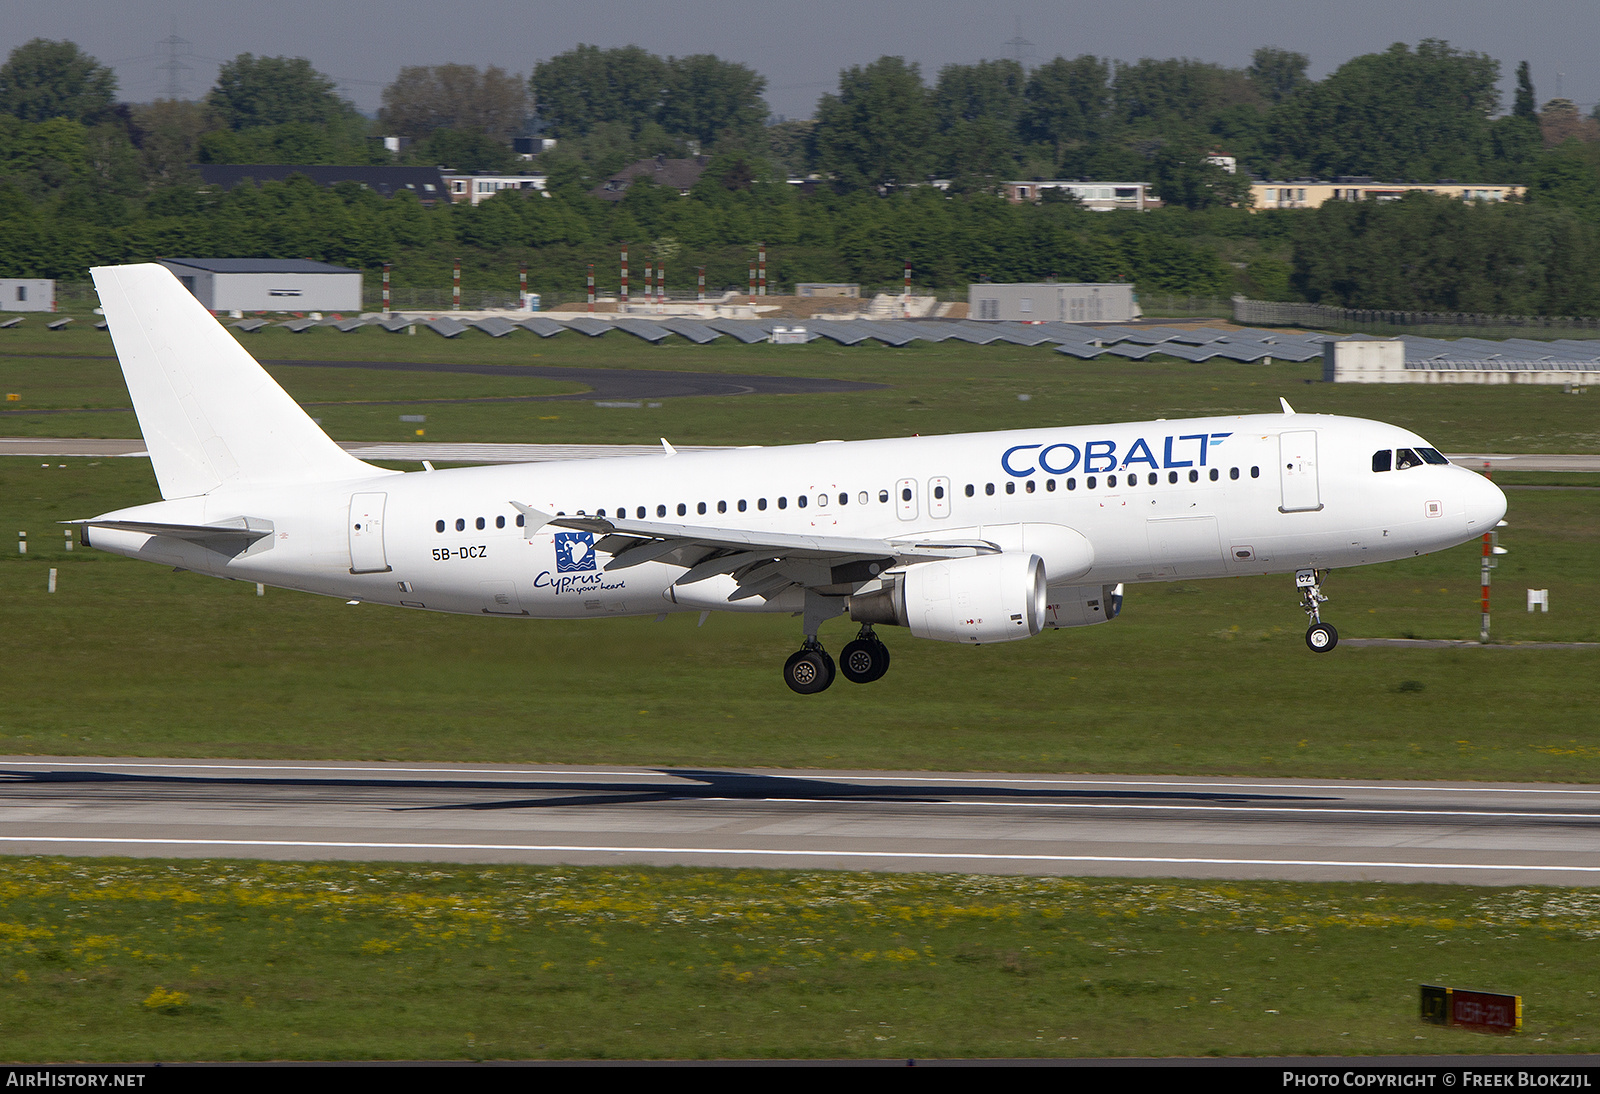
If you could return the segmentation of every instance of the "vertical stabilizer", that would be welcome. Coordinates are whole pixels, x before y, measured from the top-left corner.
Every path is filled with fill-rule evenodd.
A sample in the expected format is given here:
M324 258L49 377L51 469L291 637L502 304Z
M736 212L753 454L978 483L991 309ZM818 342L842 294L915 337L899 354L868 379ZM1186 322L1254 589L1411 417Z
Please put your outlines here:
M226 485L267 484L361 478L385 474L340 449L168 270L158 263L94 268L91 272L163 498L170 499L206 494Z

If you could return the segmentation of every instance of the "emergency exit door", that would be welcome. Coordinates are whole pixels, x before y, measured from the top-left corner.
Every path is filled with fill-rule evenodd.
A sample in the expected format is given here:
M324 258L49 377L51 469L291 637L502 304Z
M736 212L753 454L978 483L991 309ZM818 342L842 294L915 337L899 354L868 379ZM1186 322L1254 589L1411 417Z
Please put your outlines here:
M1316 511L1322 509L1317 466L1317 433L1309 430L1280 433L1280 450L1279 467L1282 501L1280 512L1293 512Z

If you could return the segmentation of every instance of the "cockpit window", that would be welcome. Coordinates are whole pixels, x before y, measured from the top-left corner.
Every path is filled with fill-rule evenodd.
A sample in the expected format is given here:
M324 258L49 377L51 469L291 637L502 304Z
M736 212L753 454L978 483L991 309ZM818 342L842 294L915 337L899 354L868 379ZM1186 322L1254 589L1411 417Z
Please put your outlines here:
M1386 449L1375 452L1372 457L1372 471L1377 472L1389 472L1392 468L1392 451Z
M1422 465L1423 461L1413 450L1406 448L1396 450L1396 469L1403 470Z
M1450 462L1445 456L1435 449L1427 447L1420 447L1416 450L1428 464L1437 465L1445 465Z

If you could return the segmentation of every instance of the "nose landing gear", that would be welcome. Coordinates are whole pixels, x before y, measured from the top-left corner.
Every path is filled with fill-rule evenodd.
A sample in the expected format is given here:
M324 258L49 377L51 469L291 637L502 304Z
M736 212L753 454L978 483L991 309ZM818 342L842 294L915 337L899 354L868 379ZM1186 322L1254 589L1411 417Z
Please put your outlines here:
M1311 624L1306 632L1305 641L1312 651L1322 653L1330 651L1338 644L1338 634L1334 627L1320 620L1320 605L1329 599L1321 592L1320 581L1324 571L1306 569L1296 572L1296 585L1301 594L1301 606L1307 614Z

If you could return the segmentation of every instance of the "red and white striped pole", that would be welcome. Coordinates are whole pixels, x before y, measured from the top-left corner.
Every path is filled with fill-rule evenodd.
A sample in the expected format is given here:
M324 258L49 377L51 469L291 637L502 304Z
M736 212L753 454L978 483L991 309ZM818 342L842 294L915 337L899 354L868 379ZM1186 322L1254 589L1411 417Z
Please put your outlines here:
M621 305L625 308L629 301L628 293L629 289L628 280L628 246L625 241L621 247L621 286L620 293Z
M697 269L697 301L702 303L705 299L705 267L700 265Z
M587 268L587 277L586 281L587 297L587 311L593 313L595 306L595 295L594 264L589 264Z
M664 307L665 301L665 294L664 290L665 280L665 267L663 262L657 266L657 286L656 299L658 311Z
M748 284L749 302L753 307L756 302L756 268L753 262L749 265L748 274Z
M453 262L453 310L460 311L461 295L461 263L459 257Z
M519 308L525 308L527 304L527 264L524 262L520 264L519 277Z
M907 259L904 264L903 317L910 318L911 271L911 263Z
M653 294L653 266L649 264L645 265L644 286L644 299L646 306L652 302Z
M759 273L758 286L759 296L767 296L766 253L764 242L758 242L758 257Z
M385 263L382 268L382 312L386 316L391 312L391 264Z

